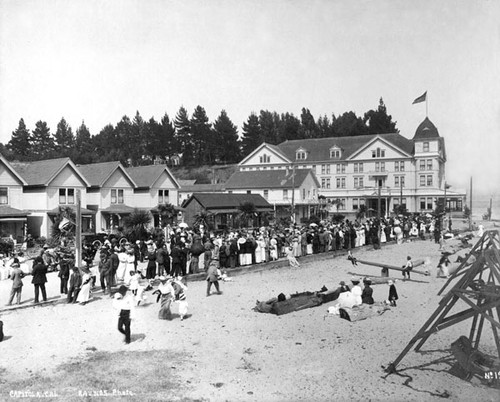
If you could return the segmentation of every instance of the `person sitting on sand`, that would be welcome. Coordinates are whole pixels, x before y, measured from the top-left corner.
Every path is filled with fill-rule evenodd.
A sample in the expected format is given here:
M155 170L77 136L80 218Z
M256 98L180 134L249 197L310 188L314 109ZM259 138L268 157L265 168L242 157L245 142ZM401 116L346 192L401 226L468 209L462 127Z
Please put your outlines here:
M370 279L366 278L363 281L364 286L361 297L362 299L362 303L367 304L374 304L373 294L373 290L370 285L372 283Z
M405 280L407 275L409 280L410 278L410 272L413 268L413 263L411 259L411 256L407 256L407 260L406 264L401 268L403 268L402 275L403 273L403 277Z
M340 285L339 289L339 293L348 292L350 292L350 289L348 285L346 285L344 281L342 281L338 284Z
M437 273L437 277L442 277L449 278L450 274L449 273L449 269L448 267L451 263L448 257L448 253L442 253L442 255L439 261L437 268L438 268Z
M293 247L288 246L285 248L286 258L288 259L289 265L290 267L295 268L300 268L300 263L299 263L294 255Z

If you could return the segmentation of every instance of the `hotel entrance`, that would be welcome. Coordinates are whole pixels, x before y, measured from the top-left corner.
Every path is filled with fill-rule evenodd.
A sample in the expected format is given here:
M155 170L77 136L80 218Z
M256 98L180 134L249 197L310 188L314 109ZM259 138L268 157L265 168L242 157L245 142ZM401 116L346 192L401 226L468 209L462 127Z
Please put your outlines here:
M368 210L368 216L371 217L376 217L378 213L378 198L367 198L367 203L366 203ZM387 199L385 198L381 198L380 201L380 212L382 217L385 216L387 209Z

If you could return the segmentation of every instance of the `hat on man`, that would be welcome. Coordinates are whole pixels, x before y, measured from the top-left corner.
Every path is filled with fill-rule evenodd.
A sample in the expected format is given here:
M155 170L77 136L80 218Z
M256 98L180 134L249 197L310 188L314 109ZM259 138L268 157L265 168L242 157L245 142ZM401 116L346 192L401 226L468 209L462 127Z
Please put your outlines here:
M339 284L339 285L344 286L345 286L345 282L343 281L342 280Z
M360 283L360 279L356 277L352 277L351 280L352 283Z

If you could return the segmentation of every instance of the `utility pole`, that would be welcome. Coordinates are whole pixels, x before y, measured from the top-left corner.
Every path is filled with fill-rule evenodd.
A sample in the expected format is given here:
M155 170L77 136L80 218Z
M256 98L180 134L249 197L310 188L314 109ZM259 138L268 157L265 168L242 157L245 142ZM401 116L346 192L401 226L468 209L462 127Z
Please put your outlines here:
M295 226L296 221L295 212L295 164L292 164L292 222Z
M81 191L77 189L76 194L76 227L75 240L76 244L75 245L76 263L78 268L81 268L82 255L81 234Z
M469 230L472 230L472 190L473 186L472 181L472 177L471 175L470 182L470 201L469 199L470 206L469 211L470 209L469 216Z

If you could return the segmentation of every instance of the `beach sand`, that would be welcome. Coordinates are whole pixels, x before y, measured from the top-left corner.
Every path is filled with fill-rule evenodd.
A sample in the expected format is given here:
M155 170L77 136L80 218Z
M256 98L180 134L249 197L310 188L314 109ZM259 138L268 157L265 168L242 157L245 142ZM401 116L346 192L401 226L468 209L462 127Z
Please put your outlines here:
M430 276L412 275L413 282L396 281L399 298L398 305L379 316L356 322L349 322L333 315L327 315L327 310L334 302L280 316L259 313L252 310L258 300L263 301L284 294L319 290L323 286L334 290L342 279L349 283L352 273L378 275L381 269L360 264L354 268L345 256L313 262L302 258L300 268L283 268L234 276L232 281L221 283L222 295L205 296L206 282L188 282L189 318L181 322L178 316L171 321L157 320L159 306L151 292L147 302L136 309L132 325L133 342L127 346L116 329L117 315L110 299L95 292L95 300L85 306L61 304L33 307L0 313L0 317L4 322L6 340L0 343L0 365L4 376L20 378L37 374L49 376L60 364L87 356L90 348L106 352L166 350L185 355L185 362L175 370L185 384L178 393L179 397L217 401L316 401L339 400L430 401L443 399L467 401L496 401L500 399L500 391L474 382L467 382L448 373L452 364L435 361L451 354L449 345L461 335L469 335L470 320L431 335L419 354L411 350L398 366L399 373L387 376L383 369L395 359L438 306L440 298L437 293L446 281L435 277L440 247L431 240L400 244L383 245L381 250L354 250L355 258L401 266L409 254L414 260L430 258ZM482 351L495 355L495 346L489 326L485 325L481 347ZM375 302L380 302L388 298L388 285L373 285ZM32 293L31 284L25 279L25 298ZM450 257L453 262L457 255L465 255L466 249ZM0 392L0 399L8 396L8 390ZM456 240L449 240L447 246L458 244ZM55 274L51 274L49 281L57 281ZM391 275L403 278L399 272Z

